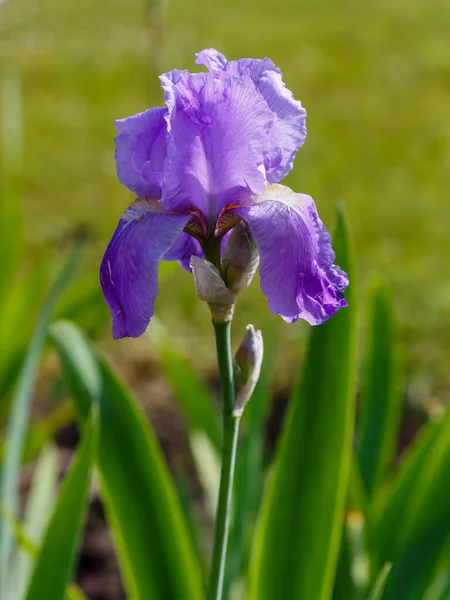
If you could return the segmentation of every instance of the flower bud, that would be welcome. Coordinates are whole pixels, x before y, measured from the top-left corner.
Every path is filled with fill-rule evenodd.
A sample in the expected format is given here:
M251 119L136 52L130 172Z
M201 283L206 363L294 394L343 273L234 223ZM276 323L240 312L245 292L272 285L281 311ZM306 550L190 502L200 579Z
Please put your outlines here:
M235 295L231 290L227 288L218 270L210 261L193 255L190 260L190 266L192 271L197 294L200 300L207 302L210 308L212 316L215 321L222 322L230 320L233 314L235 301Z
M263 357L263 341L262 334L260 330L255 331L254 327L250 324L235 356L235 364L236 400L235 407L232 414L237 417L241 416L245 407L251 396L254 390L259 378Z
M248 287L255 273L259 263L259 255L255 243L248 226L242 219L233 229L225 249L222 261L222 267L228 288L234 292L237 293Z

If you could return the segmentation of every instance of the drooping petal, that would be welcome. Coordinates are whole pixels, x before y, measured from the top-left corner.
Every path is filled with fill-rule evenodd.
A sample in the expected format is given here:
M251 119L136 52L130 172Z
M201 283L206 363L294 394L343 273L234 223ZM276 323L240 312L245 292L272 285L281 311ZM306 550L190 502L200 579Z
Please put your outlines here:
M213 73L240 77L246 76L251 78L257 91L263 96L274 116L273 126L271 130L272 143L268 145L264 164L266 171L266 175L268 183L275 183L283 179L292 168L296 152L303 144L307 135L306 124L306 112L299 101L295 100L291 91L286 88L282 78L281 72L269 58L259 59L241 59L228 62L225 57L214 49L210 48L201 52L196 55L196 63L205 66Z
M314 325L324 322L340 308L348 306L342 294L349 282L345 273L333 264L335 257L331 244L331 238L318 216L314 201L309 196L292 192L289 188L279 185L268 186L266 193L251 206L233 209L234 213L242 217L249 226L260 253L260 266L261 288L268 300L270 310L275 314L279 314L289 323L302 318Z
M173 215L162 212L161 207L142 200L132 205L124 214L106 250L100 269L100 280L103 292L113 318L113 338L138 337L144 332L154 312L154 302L158 292L158 269L160 260L166 255L178 238L191 215Z
M171 248L164 254L163 259L169 261L174 260L178 260L181 266L187 271L191 272L190 260L192 256L203 257L204 255L200 244L196 239L184 232L182 232Z
M255 195L263 192L265 184L263 161L273 117L267 105L248 77L234 77L220 78L206 73L192 74L176 71L163 75L161 79L169 112L167 117L168 129L168 143L167 156L164 166L164 182L161 203L166 209L179 211L197 207L205 216L210 226L214 225L221 210L227 203L243 204Z
M165 119L167 112L165 108L157 107L145 111L134 116L116 121L115 125L119 135L115 138L116 146L115 154L118 178L120 182L136 193L140 198L159 198L161 194L162 176L163 166L166 154L166 139L167 127Z

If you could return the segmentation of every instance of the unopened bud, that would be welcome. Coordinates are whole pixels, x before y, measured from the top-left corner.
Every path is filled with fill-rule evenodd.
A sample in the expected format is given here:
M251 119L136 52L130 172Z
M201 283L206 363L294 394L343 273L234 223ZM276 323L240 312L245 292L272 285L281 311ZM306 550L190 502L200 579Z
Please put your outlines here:
M263 341L262 334L260 330L255 331L254 327L250 324L236 354L235 359L236 403L232 414L237 417L242 415L243 411L253 392L258 381L260 373L263 357Z
M237 293L247 288L252 280L259 263L259 255L255 243L248 226L242 219L233 229L225 249L222 261L222 267L227 285L233 292Z
M197 294L200 300L207 302L210 308L213 319L220 322L226 321L230 320L233 314L235 299L235 294L227 288L218 270L210 261L196 256L192 256L190 262Z

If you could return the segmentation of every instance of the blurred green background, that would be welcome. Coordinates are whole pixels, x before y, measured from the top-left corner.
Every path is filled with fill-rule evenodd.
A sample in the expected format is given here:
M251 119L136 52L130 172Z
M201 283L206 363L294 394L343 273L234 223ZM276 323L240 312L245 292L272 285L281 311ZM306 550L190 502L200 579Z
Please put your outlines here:
M308 137L286 182L294 189L314 196L324 223L331 227L336 201L345 200L354 231L360 284L373 271L383 274L393 291L411 398L418 401L434 394L446 399L450 394L447 346L450 333L450 206L447 199L450 182L450 55L448 43L450 4L447 0L345 0L261 1L231 0L219 2L173 0L159 4L120 0L61 2L50 0L9 0L0 8L0 51L2 70L3 171L2 176L3 235L11 235L21 256L22 271L36 274L36 294L29 300L31 313L39 308L39 279L52 276L72 233L81 226L90 232L90 242L77 283L72 289L73 316L91 333L101 337L114 354L132 356L150 351L143 340L110 343L109 318L98 288L97 272L104 249L122 211L133 197L115 178L113 121L162 102L157 75L171 68L194 68L194 52L213 45L229 58L270 56L283 71L286 84L308 109ZM187 349L199 368L213 369L212 336L207 309L195 299L191 277L175 264L165 264L161 272L156 314ZM238 301L236 336L247 321L264 330L275 328L280 342L277 363L280 381L291 380L308 326L300 323L288 326L269 313L257 279ZM17 300L6 292L3 301L13 305ZM84 306L78 298L90 298L90 304Z

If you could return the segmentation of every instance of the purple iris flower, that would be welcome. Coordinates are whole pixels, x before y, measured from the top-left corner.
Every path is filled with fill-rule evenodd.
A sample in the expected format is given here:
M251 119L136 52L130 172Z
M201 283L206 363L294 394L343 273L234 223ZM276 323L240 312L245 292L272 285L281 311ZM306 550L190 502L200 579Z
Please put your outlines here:
M192 74L187 71L174 70L160 76L167 106L149 109L139 114L117 121L116 160L119 180L137 195L137 199L124 213L108 246L100 270L101 285L113 318L113 334L115 338L139 336L144 332L154 312L154 302L158 292L158 268L161 260L177 260L188 270L191 255L209 258L209 249L215 245L223 252L228 232L242 219L247 223L260 255L261 289L268 299L269 309L290 323L302 318L313 325L322 323L347 304L342 295L348 283L347 275L335 265L330 236L319 217L313 199L278 184L292 168L295 154L306 138L306 111L285 86L280 71L270 59L243 59L228 62L223 55L212 48L195 55L197 64L206 66L210 72Z

